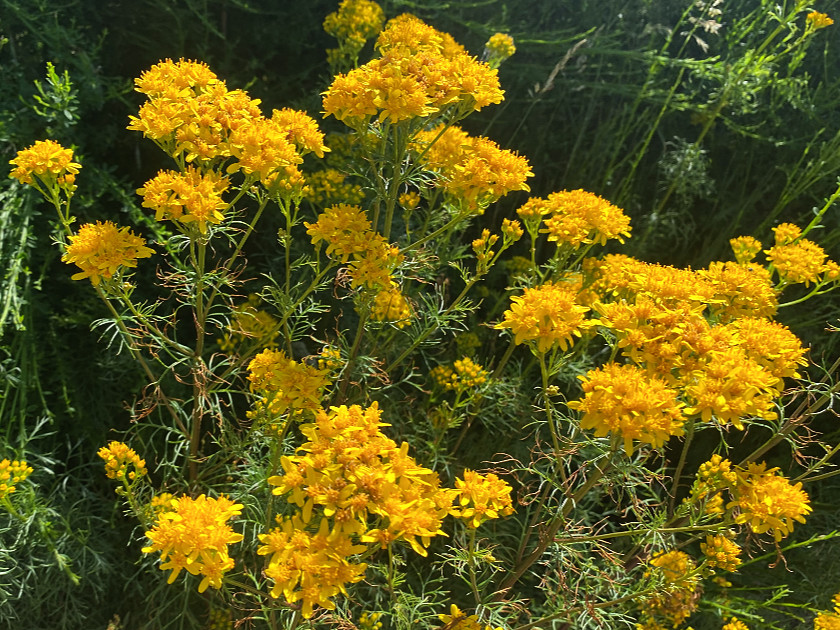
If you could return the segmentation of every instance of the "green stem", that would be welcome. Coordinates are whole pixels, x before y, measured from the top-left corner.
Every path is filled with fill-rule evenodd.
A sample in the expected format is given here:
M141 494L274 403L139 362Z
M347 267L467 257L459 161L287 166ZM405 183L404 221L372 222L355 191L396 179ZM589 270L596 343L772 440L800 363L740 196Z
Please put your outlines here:
M683 469L685 465L689 449L694 433L695 424L693 420L689 418L688 423L688 427L686 431L686 436L677 466L674 475L671 488L668 510L668 515L673 516L676 497Z

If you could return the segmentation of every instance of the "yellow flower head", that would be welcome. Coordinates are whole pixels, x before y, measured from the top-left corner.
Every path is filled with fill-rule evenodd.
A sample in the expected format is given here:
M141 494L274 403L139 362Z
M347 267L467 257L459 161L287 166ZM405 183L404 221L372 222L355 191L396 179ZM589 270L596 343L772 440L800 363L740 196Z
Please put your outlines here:
M807 239L801 238L794 242L776 245L765 252L768 260L773 266L778 274L780 280L784 283L803 283L807 286L812 282L820 281L820 277L827 269L826 265L827 257L822 247Z
M809 12L806 17L806 23L808 29L817 30L830 26L835 22L826 14L815 11Z
M468 527L474 529L489 520L513 514L512 500L510 496L512 489L509 484L491 472L484 476L468 469L463 473L463 479L456 479L456 487L459 491L456 500L456 504L451 511L452 515L464 521Z
M304 112L287 108L280 110L273 110L272 121L280 130L285 132L286 139L297 148L302 156L311 151L320 158L324 158L324 153L330 150L324 143L324 135L319 129L316 121Z
M36 142L31 146L18 152L16 157L9 162L16 167L11 171L10 176L25 184L36 185L35 178L50 190L56 186L72 192L75 188L75 177L81 167L79 163L73 162L73 150L65 148L55 141L50 140Z
M98 456L104 460L106 474L109 479L114 479L122 482L129 483L140 477L145 476L147 472L145 461L139 457L135 451L122 442L111 441L108 445L99 449Z
M168 580L171 585L183 568L192 574L204 576L197 589L202 593L210 586L221 588L224 574L234 567L234 561L228 554L228 546L241 541L244 536L233 531L227 521L241 513L242 506L223 496L216 499L201 495L196 500L186 495L172 500L171 509L160 512L154 527L144 533L152 543L142 549L143 553L161 552L161 570L172 570Z
M128 268L136 267L138 258L150 257L154 251L145 246L145 240L131 233L128 227L119 228L109 220L104 223L97 221L96 224L85 224L81 226L78 233L69 237L70 243L62 257L62 261L76 265L83 270L71 276L74 280L89 278L94 285L98 285L103 278L110 279L118 272L121 267Z
M651 569L647 575L658 574L664 582L662 590L658 592L642 604L642 616L646 621L651 622L655 619L662 619L669 626L677 627L697 608L697 599L696 595L699 579L694 573L696 566L694 562L686 553L679 551L670 551L657 553L650 561Z
M494 33L485 44L486 55L491 65L498 63L512 56L516 50L513 39L510 35L502 33Z
M334 168L328 168L307 175L308 184L305 194L306 199L316 206L322 207L345 204L350 205L362 203L365 194L360 186L349 181L347 175Z
M454 362L452 367L441 365L432 369L431 374L436 383L445 390L453 390L459 393L475 388L486 382L490 373L484 369L470 358L466 356Z
M777 542L793 531L794 521L805 523L805 516L811 512L808 495L801 489L802 483L792 484L783 476L777 474L778 468L766 469L766 463L757 464L749 463L747 469L737 470L738 482L732 490L734 499L726 508L737 507L740 512L735 519L735 523L747 523L753 532L758 533L772 532Z
M417 208L421 200L419 193L415 191L410 191L400 194L398 203L407 211L412 211Z
M371 307L370 316L371 320L383 322L391 322L399 328L403 328L409 325L412 314L411 308L408 302L396 284L392 282L389 287L378 292Z
M477 615L466 615L456 604L450 604L450 615L442 614L438 615L439 620L444 624L443 628L447 630L502 630L499 628L493 629L491 626L480 623Z
M726 571L735 571L741 563L740 554L742 549L737 544L724 535L707 535L705 542L700 545L702 553L706 556L708 567L718 567Z
M540 231L548 234L548 240L559 244L567 243L577 248L582 244L598 243L604 245L608 239L616 239L623 243L625 238L630 236L630 220L621 209L593 193L579 189L572 191L561 191L550 194L545 201L545 206L552 215L545 219L546 228Z
M231 314L231 321L223 339L218 340L221 349L227 353L233 353L246 343L272 349L276 347L276 338L279 333L279 323L270 313L259 309L260 299L256 294L252 294L246 303L233 307Z
M538 352L546 352L556 344L564 351L573 344L574 337L578 337L590 326L584 319L584 315L589 309L576 303L577 292L559 284L548 283L534 288L526 288L521 296L513 297L511 307L504 314L504 320L496 325L496 329L510 329L514 335L515 343L520 344L527 341L535 341Z
M337 39L344 40L351 38L359 38L362 42L377 35L382 29L384 22L384 12L378 4L370 0L342 0L337 11L328 14L323 23L324 30Z
M223 212L229 205L221 198L229 185L229 180L214 172L204 173L189 165L183 173L172 171L161 171L153 178L145 183L144 187L136 191L143 196L143 207L154 209L156 220L161 221L165 219L186 223L196 222L201 233L206 233L208 223L219 224L224 218Z
M266 349L255 357L248 366L249 372L248 377L252 390L261 396L257 409L264 409L275 417L289 410L305 410L314 411L320 408L321 395L328 382L325 373L313 366L292 360L281 350Z
M15 492L15 486L23 481L33 472L33 468L27 465L27 461L3 459L0 463L0 499L4 499L10 494Z
M743 236L730 239L730 244L733 250L736 260L740 264L746 264L753 260L757 254L761 251L762 246L761 242L751 236Z
M584 395L583 399L569 403L569 407L582 412L581 427L585 429L595 429L596 436L614 435L623 438L625 451L628 455L633 452L634 440L660 448L672 436L682 436L685 419L682 412L682 404L677 400L678 392L670 387L661 379L648 375L646 371L634 365L623 365L609 363L601 368L589 371L582 379Z
M220 82L218 78L205 63L181 59L177 63L167 58L141 74L140 78L135 79L135 90L152 98L165 97L172 98L187 91L194 91L203 89Z
M819 615L814 621L814 630L840 630L840 593L836 593L832 599L834 607L832 612L826 612Z
M731 618L727 623L722 626L721 630L750 630L748 626L743 622L735 618Z

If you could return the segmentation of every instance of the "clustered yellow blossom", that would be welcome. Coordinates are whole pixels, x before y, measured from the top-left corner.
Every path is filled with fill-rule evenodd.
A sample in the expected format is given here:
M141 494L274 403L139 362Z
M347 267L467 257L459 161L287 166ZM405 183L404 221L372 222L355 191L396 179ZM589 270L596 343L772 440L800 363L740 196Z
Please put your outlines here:
M412 15L405 14L389 21L377 40L376 47L381 56L345 74L339 74L324 95L323 106L325 114L334 116L355 129L362 129L371 121L397 123L412 119L419 119L438 114L448 108L456 112L459 117L489 105L501 102L503 98L496 70L472 57L447 34L441 33Z
M71 193L75 190L75 177L81 167L79 163L73 162L73 149L66 149L56 141L49 140L37 141L31 146L18 152L16 157L9 161L15 168L11 171L10 176L25 184L33 185L43 193L54 191L56 187Z
M371 321L390 322L399 328L403 328L409 325L412 314L411 308L408 302L396 283L392 282L388 288L378 291L371 306L370 317Z
M328 168L307 175L308 184L305 194L306 199L317 206L322 207L342 203L351 204L360 204L365 197L361 187L348 181L348 176L337 169Z
M274 494L282 496L298 510L298 514L283 520L279 527L259 537L264 545L257 553L271 556L265 574L273 580L272 595L278 598L281 594L290 602L301 602L303 617L310 618L314 605L333 609L332 597L345 591L345 584L361 580L366 566L351 558L372 546L385 548L398 541L407 542L417 554L424 555L432 537L442 535L442 519L450 513L457 490L441 488L437 473L421 466L408 454L408 444L398 445L382 433L381 411L376 403L365 409L357 405L336 407L318 412L314 421L299 428L308 441L298 448L295 455L281 457L282 474L268 478Z
M142 207L154 209L156 220L161 221L165 219L183 223L195 222L202 235L207 232L207 224L220 224L224 219L224 211L228 206L221 196L229 186L229 180L213 171L204 173L189 164L183 173L175 171L161 171L153 178L145 183L144 187L137 189L137 193L143 197Z
M423 167L438 174L440 186L448 200L460 211L481 214L490 203L513 191L530 191L525 179L534 175L526 158L508 150L502 149L494 142L484 137L472 137L455 125L447 127L442 124L437 127L416 133L415 147Z
M833 24L835 22L828 15L817 11L812 11L806 15L806 22L809 28L816 30L824 28Z
M507 34L501 33L494 33L485 44L485 57L488 63L492 67L497 67L500 63L513 55L516 50L513 37Z
M583 316L589 311L588 307L576 303L577 292L561 284L547 283L536 287L526 288L521 296L514 296L509 310L505 311L503 320L494 327L498 329L510 329L514 336L515 343L534 342L538 352L544 353L556 346L565 351L574 344L574 337L579 337L590 325Z
M233 568L235 562L228 554L228 545L242 541L243 535L233 531L227 521L241 513L242 505L235 503L226 497L209 498L202 494L194 499L186 495L172 500L171 509L159 512L155 525L144 534L152 542L141 550L145 553L161 552L161 570L172 570L168 580L171 585L183 568L191 574L204 576L197 589L202 593L210 586L221 589L224 573Z
M454 390L459 394L478 387L486 382L490 373L484 369L466 355L463 358L454 362L452 366L439 365L431 370L431 375L434 381L442 388L446 390Z
M725 512L722 491L734 487L738 480L737 474L732 468L731 462L727 459L722 458L719 454L713 454L710 460L700 465L692 487L690 496L685 499L688 503L703 502L704 512L710 515L721 516Z
M260 299L256 294L250 294L247 302L237 306L232 309L230 324L223 338L218 340L221 350L227 353L233 353L246 344L271 349L276 348L276 339L279 333L279 323L270 313L259 309Z
M337 11L327 14L323 24L324 30L338 40L339 44L338 48L327 50L328 61L333 68L341 67L345 63L355 63L359 53L367 40L377 35L382 29L385 17L382 9L377 3L370 0L342 0Z
M782 284L802 283L807 286L813 282L819 282L821 276L830 270L826 253L821 246L807 239L799 237L799 228L791 224L782 224L774 228L776 244L765 252L768 260L778 275Z
M62 256L62 261L77 265L82 271L73 275L71 279L78 280L88 277L95 287L104 279L109 280L123 268L133 268L137 266L137 259L149 257L155 252L144 245L146 240L133 234L128 227L120 228L110 221L102 222L98 221L94 224L85 224L80 227L78 233L69 237L70 243Z
M582 429L595 429L595 435L600 437L609 434L622 438L625 451L629 456L634 450L634 441L650 444L654 448L660 448L672 436L683 435L685 418L682 410L683 404L677 400L678 392L672 389L661 379L649 375L638 366L609 363L601 368L589 371L582 379L584 395L583 399L570 402L568 406L582 412L581 425Z
M549 242L557 242L559 246L566 243L576 250L581 244L588 245L595 243L603 245L607 240L615 239L623 243L625 237L629 237L631 231L629 218L621 209L593 193L580 189L571 191L566 190L550 194L546 199L538 198L530 198L517 212L527 222L537 222L539 218L543 218L545 226L540 232L547 233Z
M399 204L407 211L412 211L417 208L421 200L420 194L415 191L408 191L399 195L398 200Z
M320 409L321 396L328 383L326 372L311 365L300 363L290 358L281 350L265 349L250 362L248 368L249 372L248 377L252 391L259 395L254 412L248 414L253 417L261 417L267 413L269 421L287 412L296 413L304 410L312 412Z
M650 622L661 620L667 626L676 628L697 608L697 592L699 588L699 576L695 573L696 566L694 562L686 553L679 551L658 552L649 562L652 568L645 575L658 575L663 583L659 591L644 602L641 607L643 620Z
M129 484L139 477L145 476L147 472L145 461L139 457L135 451L122 442L111 441L108 445L99 449L98 456L104 460L106 474L109 479L114 479Z
M172 493L166 492L162 492L152 497L151 501L149 502L148 507L155 519L163 512L172 511L177 509L178 502L176 497Z
M318 368L323 371L330 372L337 371L343 364L340 348L330 345L325 345L318 356Z
M33 472L33 468L28 465L26 461L3 459L0 463L0 499L5 499L16 490L16 485L24 481Z
M475 529L488 520L504 517L514 513L511 496L512 487L492 472L484 476L468 469L463 472L463 479L456 479L456 487L459 491L456 500L456 507L452 509L452 514L464 521L468 528Z
M748 524L752 531L759 534L767 532L771 532L777 542L792 532L795 520L804 524L806 515L812 511L808 496L802 488L802 483L792 484L784 476L777 474L778 468L766 469L766 463L757 464L749 463L746 469L737 471L738 482L732 490L733 498L726 508L737 508L738 512L734 522Z
M721 630L750 630L748 626L743 622L735 618L731 618L727 623L722 626Z
M222 173L242 172L250 182L259 182L271 193L286 198L299 198L304 191L305 181L298 167L304 154L312 152L321 157L328 150L315 121L304 113L288 109L274 110L271 118L263 117L259 107L260 102L241 90L230 90L204 63L182 60L175 63L168 59L155 65L135 80L136 90L148 96L137 117L130 117L129 129L140 131L182 164L192 165L199 172L185 175L188 184L202 183L203 188L197 197L182 188L165 195L167 180L151 185L151 189L161 195L146 198L144 205L155 209L158 217L173 212L176 220L197 221L202 232L207 223L216 223L222 219L220 211L224 206L218 197L223 180ZM173 199L200 201L195 211L184 203L185 215L173 208ZM158 200L163 204L163 209L151 204ZM150 182L141 191L150 188Z
M741 547L724 535L707 535L705 542L700 545L702 553L707 557L707 566L713 568L717 567L727 571L735 571L741 563L740 555L741 551Z
M815 618L814 623L814 630L840 630L840 593L836 593L832 599L833 605L833 611L822 613Z
M451 604L450 609L450 614L439 614L438 619L444 624L443 628L450 630L502 630L499 628L494 628L480 622L477 615L466 615L456 604Z
M380 619L383 613L377 612L372 613L364 612L359 616L358 627L362 630L381 630L383 625Z
M323 241L327 243L326 254L343 262L349 262L353 288L363 286L371 290L378 291L392 288L391 271L402 261L403 257L396 246L389 245L381 235L372 230L371 222L360 207L347 204L338 204L328 208L318 216L317 223L304 223L314 246Z

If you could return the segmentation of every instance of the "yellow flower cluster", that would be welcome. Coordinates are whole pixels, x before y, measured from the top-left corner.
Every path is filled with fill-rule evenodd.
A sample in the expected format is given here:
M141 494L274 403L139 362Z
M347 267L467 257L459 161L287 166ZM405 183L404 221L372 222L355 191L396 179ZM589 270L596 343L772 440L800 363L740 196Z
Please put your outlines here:
M501 33L494 33L485 44L485 56L490 67L497 67L500 63L513 55L516 50L513 37L507 34Z
M279 322L268 312L259 309L260 299L256 294L251 294L246 303L237 306L232 309L231 320L228 329L223 338L218 340L221 350L229 354L235 352L246 343L270 349L276 348L276 339L279 333Z
M367 564L352 561L352 557L366 550L366 546L353 543L349 536L337 527L331 529L327 518L320 519L317 533L307 532L307 524L298 517L282 519L280 526L258 536L263 544L256 552L261 555L271 555L264 573L273 583L270 593L275 598L282 596L290 603L300 602L302 615L307 619L311 617L316 605L333 611L335 605L331 598L340 593L346 594L346 585L360 581L366 569Z
M355 204L361 203L365 197L361 187L357 184L353 184L347 181L347 175L334 168L328 168L308 175L308 184L305 194L305 198L315 205L322 207L340 203Z
M412 314L411 308L408 302L400 290L398 285L392 281L389 287L378 292L375 297L370 312L370 319L374 321L385 322L390 322L399 328L403 328L409 325Z
M415 191L409 191L399 195L398 200L399 204L407 211L412 211L417 208L421 200L419 193Z
M442 614L438 615L439 620L444 624L443 628L450 630L502 630L499 628L493 628L480 622L477 615L466 615L456 604L451 604L450 609L450 615Z
M516 211L527 222L535 222L544 217L545 228L539 231L547 234L549 242L571 245L575 250L582 244L605 244L607 240L615 239L623 243L625 237L630 237L630 218L619 208L595 194L584 190L552 192L546 199L532 198Z
M233 531L227 521L241 513L242 506L223 496L217 499L209 498L202 494L196 500L186 495L173 500L172 509L159 512L155 527L144 533L152 543L141 550L145 553L161 552L161 570L172 570L167 583L173 583L182 569L186 569L190 574L204 576L197 589L202 593L210 586L221 588L224 573L233 568L235 562L228 554L228 545L242 541L243 535Z
M740 555L741 551L741 547L724 535L707 535L705 542L700 545L702 553L707 557L707 566L714 568L718 567L726 571L735 571L741 563Z
M301 601L304 617L311 617L313 606L335 607L329 599L344 590L344 585L361 579L366 565L351 561L351 557L367 550L368 545L385 548L397 541L405 541L419 554L426 557L431 537L442 535L442 519L450 513L456 490L441 488L437 473L419 465L408 454L408 444L398 445L382 433L381 411L375 403L367 408L341 406L318 412L315 421L299 428L308 441L298 448L295 455L281 457L282 474L268 478L275 495L285 495L288 502L297 507L299 514L283 521L280 527L260 536L263 545L257 553L271 556L266 573L274 582L272 596L282 595L290 602Z
M454 362L452 366L439 365L432 369L430 373L434 381L442 388L446 390L453 390L460 393L476 388L485 383L490 374L466 355L463 358Z
M732 469L731 462L727 459L722 458L719 454L713 454L710 460L700 465L692 487L690 496L685 501L691 503L704 502L704 513L721 516L724 512L724 503L721 491L734 487L738 480L737 474Z
M203 63L181 60L174 62L167 59L142 74L135 82L137 90L148 97L136 117L130 117L129 129L140 131L179 161L196 165L203 176L215 171L214 182L219 183L223 171L229 173L241 171L252 181L260 181L270 192L289 197L299 196L304 188L304 179L298 167L307 151L321 156L328 150L315 121L302 112L287 109L274 111L270 119L263 117L258 102L242 90L228 90L224 83ZM213 203L209 203L193 220L204 222L220 218L214 212Z
M333 372L338 370L343 364L343 362L340 349L335 346L325 345L318 356L318 368L323 371L328 372Z
M15 486L24 481L33 472L33 468L27 465L27 461L3 459L0 463L0 499L5 499L10 494L14 493L16 489Z
M812 11L806 15L806 23L809 28L816 30L824 28L833 24L835 22L828 15L817 11Z
M108 445L99 449L98 456L104 460L106 474L109 479L114 479L129 484L139 477L145 476L147 472L145 461L139 457L135 451L122 442L111 441Z
M383 624L380 620L382 613L378 612L371 613L363 612L359 617L358 627L362 630L381 630Z
M327 243L326 254L345 262L350 261L352 282L354 288L361 286L378 291L392 287L391 272L403 259L397 247L389 245L382 236L373 230L369 219L360 207L346 204L337 204L326 209L318 218L317 223L304 223L314 246L323 241Z
M323 107L325 114L334 116L355 129L361 129L372 121L397 123L414 118L423 118L440 113L446 108L453 108L459 116L503 100L503 92L499 87L497 71L467 54L450 36L439 32L413 15L405 14L391 20L379 36L376 46L381 56L345 74L339 74L324 94Z
M79 163L73 162L73 150L65 148L55 141L49 139L44 141L37 141L31 146L18 152L15 158L9 161L15 168L11 171L10 176L25 184L33 185L43 193L47 191L54 191L56 187L71 193L75 190L75 177L81 167ZM46 190L41 189L42 185Z
M354 63L367 40L377 35L382 29L385 18L383 10L377 3L370 0L342 0L337 11L328 14L323 23L324 30L339 41L339 47L327 50L328 61L333 68L339 67L345 63Z
M814 621L814 630L840 630L840 593L836 593L833 598L833 612L824 612L817 616Z
M783 476L777 474L778 468L766 469L766 463L757 464L751 462L745 470L737 470L738 481L732 490L734 500L728 504L726 508L737 508L740 513L736 516L735 523L747 523L754 533L771 532L777 542L793 531L794 521L805 523L805 516L811 512L808 495L803 491L801 482L793 485Z
M133 234L128 227L119 228L110 221L103 222L98 221L94 224L85 224L80 227L78 233L69 237L70 242L61 258L63 262L77 265L82 271L71 276L75 280L89 278L93 285L97 285L104 279L111 279L123 268L133 268L137 266L137 259L149 257L155 252L144 245L146 240Z
M642 604L642 614L643 620L654 623L655 619L661 619L669 626L676 628L696 609L699 578L695 573L696 566L694 562L686 553L679 551L671 551L657 553L649 562L653 569L648 571L647 575L658 574L663 581L662 589Z
M165 219L185 223L195 222L202 234L206 233L208 223L219 224L225 219L223 212L228 206L221 196L229 186L229 180L213 171L204 173L189 164L183 173L170 170L160 172L135 192L143 197L142 207L154 209L156 221L161 221Z
M313 366L301 363L287 357L282 350L266 349L254 357L248 367L251 390L261 396L255 406L255 411L250 413L251 418L267 414L271 420L286 412L315 411L320 408L321 396L328 382L325 372Z
M456 498L456 506L451 510L452 515L463 520L468 528L475 529L488 520L504 517L514 513L511 496L512 487L493 473L489 473L485 476L468 469L463 472L463 479L456 479L456 487L459 492Z
M749 627L743 622L735 618L731 618L727 623L722 626L721 630L749 630Z
M609 363L601 368L592 370L582 377L584 396L582 400L569 402L568 407L582 412L581 425L582 429L595 429L595 435L600 437L609 434L622 437L626 454L632 454L635 440L659 449L672 436L683 435L685 418L682 410L683 404L677 400L678 392L671 388L662 380L654 376L649 376L646 371L634 365L620 365L616 363Z
M590 325L583 317L590 309L577 303L577 291L559 284L548 283L536 287L524 289L523 295L512 297L510 309L504 312L504 320L496 325L496 329L510 329L514 336L515 343L534 342L538 352L544 353L556 346L565 351L574 344L574 337L579 337Z
M451 203L463 211L481 214L489 204L511 192L521 190L530 191L525 179L534 175L526 158L508 150L502 149L494 142L484 137L472 137L455 125L447 127L441 126L418 132L415 141L415 149L420 157L420 162L425 168L438 174L440 186Z
M778 275L781 284L791 284L802 283L807 286L813 282L819 282L824 274L832 271L836 264L831 265L822 247L808 239L800 238L800 231L798 227L792 224L782 224L774 228L776 244L765 252L768 260Z

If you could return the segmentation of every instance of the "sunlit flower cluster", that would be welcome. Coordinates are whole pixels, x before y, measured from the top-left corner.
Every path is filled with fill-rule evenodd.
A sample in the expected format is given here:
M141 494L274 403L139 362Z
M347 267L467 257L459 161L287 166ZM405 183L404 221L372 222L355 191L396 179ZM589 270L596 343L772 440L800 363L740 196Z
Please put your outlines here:
M495 629L488 625L481 623L477 615L466 615L456 604L451 604L449 614L439 614L438 619L444 624L443 628L451 630L502 630L498 628Z
M742 550L737 544L724 535L707 535L705 542L701 543L700 547L702 552L707 558L706 565L713 568L717 567L725 571L735 571L741 563L740 555Z
M735 618L731 618L727 623L722 626L721 630L750 630L748 626L744 622L739 620Z
M486 521L510 515L514 513L511 496L512 487L493 473L483 475L468 469L463 472L463 479L456 479L456 487L459 492L456 498L456 504L451 513L465 522L468 528L476 529Z
M827 27L833 24L834 20L824 13L813 11L806 15L806 22L809 28L816 30Z
M98 456L104 460L106 474L108 478L131 484L138 477L146 476L147 472L145 461L139 457L135 451L122 442L111 441L108 445L99 449Z
M725 511L722 492L735 486L738 480L737 474L732 468L731 462L727 459L722 458L719 454L713 454L710 460L701 464L692 486L690 496L686 498L686 502L692 503L701 502L705 513L710 515L719 516L723 515Z
M390 322L400 328L403 328L410 324L412 313L411 307L399 288L399 286L392 282L388 288L381 290L377 293L371 306L370 315L371 321Z
M486 138L470 136L457 126L442 126L419 132L416 136L416 150L424 167L439 174L439 185L452 203L459 209L473 213L482 213L487 206L510 192L521 190L530 190L525 180L534 175L526 158L511 151L502 149L494 142Z
M144 534L152 542L141 550L145 553L161 552L161 570L172 570L168 580L171 585L183 568L192 574L204 576L197 589L202 593L210 586L221 588L224 574L234 567L234 561L228 554L228 546L242 540L243 535L235 532L227 521L241 513L242 506L223 496L216 499L201 495L194 499L186 495L172 500L172 509L161 511L154 526Z
M752 531L759 534L767 532L771 532L777 542L792 532L795 521L804 523L806 516L812 511L807 494L802 489L802 483L791 484L787 477L777 474L778 468L767 469L765 464L749 463L746 469L737 471L738 481L732 490L733 500L726 508L737 508L739 512L735 519L736 523L747 523Z
M833 611L822 613L815 618L814 623L814 630L840 630L840 593L836 593L832 599L833 605Z
M42 192L52 191L56 187L61 188L71 193L75 190L75 177L82 165L73 161L73 150L65 148L55 141L49 139L42 141L37 141L31 146L18 152L16 157L9 161L15 168L11 171L10 176L25 184L29 184L39 188L43 186Z
M533 288L525 288L523 294L512 298L510 309L505 311L503 320L494 327L498 329L510 329L514 336L515 343L534 342L538 352L546 352L556 346L565 351L574 343L574 337L580 337L589 326L583 315L588 312L589 308L576 303L577 292L560 284L547 283Z
M526 207L520 210L521 217L537 214L544 216L545 228L541 231L547 234L548 241L571 245L573 248L594 243L605 244L607 240L614 239L624 242L624 238L630 235L630 219L621 209L593 193L580 190L553 192L545 199L532 199L526 202Z
M97 285L104 279L111 279L123 269L137 267L137 259L149 257L155 252L144 245L146 240L133 234L128 227L120 228L110 221L102 222L98 221L94 224L85 224L80 227L78 233L69 237L70 242L62 256L62 261L78 266L82 271L71 276L75 280L89 278L93 285Z
M778 275L781 283L786 284L804 283L807 287L810 283L819 281L821 275L827 271L827 255L821 246L807 239L801 238L793 240L790 235L798 233L799 229L791 224L782 224L774 229L777 244L764 252ZM795 228L795 232L791 232L790 228Z
M430 374L435 383L444 390L451 390L461 393L474 389L485 383L489 377L489 373L477 363L470 358L466 356L461 359L455 361L452 366L440 365L432 369Z
M327 50L327 58L333 68L339 68L343 65L354 63L366 41L375 36L381 31L385 20L384 12L378 4L370 0L342 0L337 11L327 14L323 24L324 30L338 40L339 44L337 48Z
M514 54L516 50L513 37L504 33L494 33L485 44L485 54L487 62L493 67L497 67L500 63Z
M26 461L3 459L0 463L0 499L4 499L9 495L15 492L16 485L26 480L33 471L33 468L28 465Z
M450 36L437 31L414 16L405 14L389 21L377 40L376 46L381 56L346 74L339 74L324 95L323 107L326 115L332 115L358 130L372 121L398 123L405 120L430 116L448 107L454 108L461 115L502 101L503 92L499 87L497 71L467 54Z
M642 604L642 616L645 621L662 620L666 627L678 627L697 607L696 593L699 586L699 577L695 572L696 566L694 562L686 553L679 551L670 551L657 553L649 562L652 568L646 574L650 576L657 575L663 582L660 590Z
M326 374L321 370L311 365L300 363L290 358L281 350L266 349L254 357L248 367L248 378L252 390L259 395L253 416L260 416L265 412L273 419L286 412L314 411L320 408L322 392L328 383Z
M161 171L153 178L146 182L142 188L137 189L137 193L143 197L142 206L155 210L155 220L161 221L165 219L185 223L195 222L201 233L206 233L208 224L220 224L224 218L223 212L228 206L221 196L229 186L229 180L212 171L204 173L190 165L183 173L171 170Z
M361 187L348 181L348 176L337 169L329 168L307 175L307 186L305 194L305 198L312 203L320 207L324 207L336 204L344 203L352 205L361 203L365 197Z
M601 368L589 371L582 379L584 395L583 399L570 402L567 406L582 412L581 428L595 430L595 435L600 437L610 434L623 440L625 452L631 454L634 448L634 441L649 444L654 448L661 448L670 437L682 435L685 420L682 409L683 404L677 400L678 392L672 389L661 379L648 375L644 370L634 365L620 365L616 363L609 363Z

